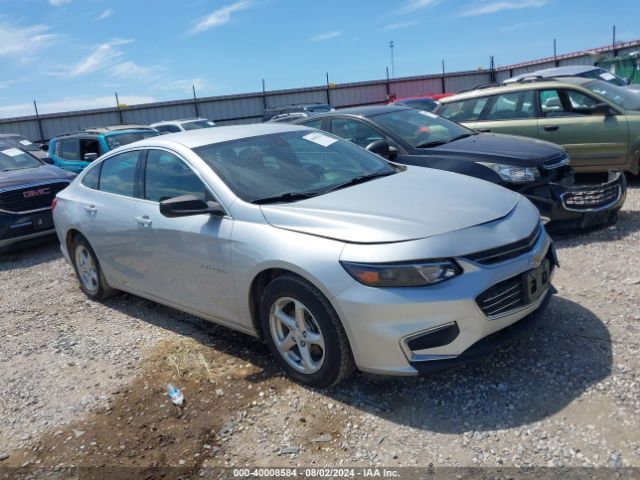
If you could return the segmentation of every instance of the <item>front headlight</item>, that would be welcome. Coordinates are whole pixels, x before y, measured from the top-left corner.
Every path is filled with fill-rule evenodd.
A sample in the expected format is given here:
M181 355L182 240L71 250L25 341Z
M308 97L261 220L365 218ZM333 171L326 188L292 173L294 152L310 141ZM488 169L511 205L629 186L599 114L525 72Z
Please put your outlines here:
M488 163L481 163L496 172L504 181L511 183L524 183L536 181L540 179L540 170L536 167L521 167L512 165Z
M389 264L369 264L346 262L340 262L346 271L355 279L365 285L375 287L413 287L437 284L460 274L462 270L453 260L437 260L420 262Z

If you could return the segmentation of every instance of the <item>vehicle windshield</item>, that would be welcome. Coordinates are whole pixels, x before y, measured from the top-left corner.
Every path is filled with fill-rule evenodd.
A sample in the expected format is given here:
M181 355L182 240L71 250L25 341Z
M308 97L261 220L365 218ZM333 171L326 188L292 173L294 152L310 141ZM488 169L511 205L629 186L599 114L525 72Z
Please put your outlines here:
M105 136L106 141L110 149L114 149L118 147L148 138L160 135L160 132L151 130L146 131L133 132L117 133L113 133Z
M629 90L606 82L601 80L597 80L584 84L584 87L599 95L600 95L628 110L640 111L640 95Z
M425 110L431 112L435 110L439 103L434 100L427 98L421 99L411 99L399 100L394 104Z
M193 130L197 129L210 128L215 126L215 123L208 120L196 120L198 121L194 121L186 122L182 123L182 127L186 130Z
M426 148L449 142L453 140L474 134L474 132L458 124L427 111L423 110L409 109L403 109L377 115L372 119L400 137L414 148Z
M380 157L345 141L325 133L304 130L257 136L199 147L194 150L240 199L248 202L266 203L270 200L287 202L324 194L334 190L372 179L396 173L397 169Z
M24 150L31 151L40 151L41 149L35 144L26 138L19 135L14 135L16 136L12 136L1 139L5 141L5 142L13 144Z
M606 70L602 69L594 69L580 75L586 78L591 78L595 79L602 80L613 85L620 86L624 86L628 83L616 75L611 73Z
M31 155L17 148L6 145L0 147L0 172L4 172L8 171L39 167L43 165L40 161Z

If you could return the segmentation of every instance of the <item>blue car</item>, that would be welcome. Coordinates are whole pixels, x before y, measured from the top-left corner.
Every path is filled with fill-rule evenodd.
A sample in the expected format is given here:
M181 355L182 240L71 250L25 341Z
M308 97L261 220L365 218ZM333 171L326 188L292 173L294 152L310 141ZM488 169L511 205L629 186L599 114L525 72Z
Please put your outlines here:
M140 125L128 124L86 129L82 131L60 135L50 140L48 152L55 166L74 172L80 172L93 161L109 151L121 146L150 137L160 135L158 131L152 128Z

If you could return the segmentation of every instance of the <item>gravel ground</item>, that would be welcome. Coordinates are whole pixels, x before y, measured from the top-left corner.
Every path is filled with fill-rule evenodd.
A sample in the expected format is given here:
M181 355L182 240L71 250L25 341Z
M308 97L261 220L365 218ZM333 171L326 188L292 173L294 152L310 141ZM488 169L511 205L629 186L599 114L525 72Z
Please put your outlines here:
M558 290L540 326L530 335L483 362L427 378L383 378L360 374L329 392L314 391L292 383L275 370L265 346L252 339L136 297L123 294L100 304L86 300L54 243L0 258L0 341L0 465L187 465L197 470L209 466L575 466L640 467L640 261L637 254L640 241L640 182L635 178L616 226L556 241L561 265L554 282ZM173 381L185 390L187 406L179 411L169 404L162 388L167 381Z

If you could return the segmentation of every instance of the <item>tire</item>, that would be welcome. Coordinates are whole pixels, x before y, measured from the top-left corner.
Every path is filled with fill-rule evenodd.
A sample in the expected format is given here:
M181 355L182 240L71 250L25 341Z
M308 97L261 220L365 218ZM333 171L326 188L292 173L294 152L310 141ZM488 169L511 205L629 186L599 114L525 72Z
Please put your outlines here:
M81 288L85 295L92 300L101 300L114 295L118 292L110 286L106 280L96 256L88 241L82 235L78 234L71 240L70 244L69 253Z
M346 333L337 314L328 300L320 291L301 278L293 275L284 275L273 280L266 288L262 296L260 306L260 321L264 337L274 357L286 373L300 383L317 388L325 388L333 386L348 377L356 368Z

